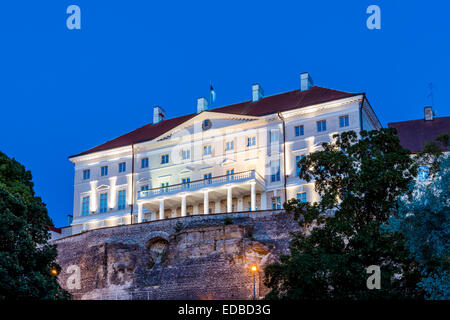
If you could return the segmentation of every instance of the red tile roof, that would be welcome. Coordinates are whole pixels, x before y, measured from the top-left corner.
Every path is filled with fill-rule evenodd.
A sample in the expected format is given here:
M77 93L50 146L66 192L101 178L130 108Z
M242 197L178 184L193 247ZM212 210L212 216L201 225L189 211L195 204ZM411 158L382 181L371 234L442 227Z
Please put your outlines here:
M413 153L421 151L427 141L434 141L439 134L446 132L450 132L450 117L435 117L433 120L427 121L423 119L399 122L389 123L387 127L396 128L401 145L406 149L410 150Z
M54 232L57 233L61 234L62 230L61 232L61 228L58 228L51 226L48 225L49 230Z
M271 96L265 97L256 102L248 101L218 108L208 109L208 111L223 113L256 116L261 116L308 106L326 102L355 96L362 93L351 93L315 86L310 89L305 91L296 90ZM184 122L194 117L196 113L165 120L157 124L148 124L144 126L98 146L71 157L83 155L91 153L125 146L140 142L151 140L172 129Z

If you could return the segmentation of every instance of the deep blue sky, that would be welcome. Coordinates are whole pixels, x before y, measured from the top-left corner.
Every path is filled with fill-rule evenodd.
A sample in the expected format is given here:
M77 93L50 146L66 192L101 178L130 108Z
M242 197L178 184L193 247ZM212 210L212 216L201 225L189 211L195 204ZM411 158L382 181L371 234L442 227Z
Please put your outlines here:
M102 1L23 1L1 1L0 8L0 150L24 164L32 172L37 194L42 197L56 226L66 225L66 215L72 213L73 199L73 167L67 157L78 153L152 121L152 105L162 105L169 117L195 112L197 97L208 95L209 81L213 82L217 94L216 107L250 99L252 83L259 82L268 95L299 88L299 73L309 71L317 85L353 92L365 92L382 124L423 117L423 107L430 103L428 84L433 81L435 107L438 116L450 116L450 1L334 1L179 1L118 0ZM68 30L66 26L66 7L71 4L80 5L82 18L82 30ZM366 7L374 3L381 7L381 30L367 30L366 25Z

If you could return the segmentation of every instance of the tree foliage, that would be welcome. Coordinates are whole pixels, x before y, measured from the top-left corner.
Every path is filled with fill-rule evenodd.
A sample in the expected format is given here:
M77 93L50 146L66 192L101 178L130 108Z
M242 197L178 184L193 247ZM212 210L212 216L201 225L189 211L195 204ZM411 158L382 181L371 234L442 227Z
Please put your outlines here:
M442 156L437 159L438 171L427 181L421 181L411 186L411 191L408 196L401 197L392 212L385 229L392 232L400 232L406 238L406 246L414 259L418 262L423 279L418 283L418 287L424 290L428 299L450 299L450 262L449 258L450 246L450 157Z
M290 254L281 256L279 262L265 268L265 283L271 290L267 297L273 299L368 299L413 298L420 297L421 292L416 289L416 283L420 280L417 266L404 247L405 240L400 233L380 232L380 226L386 222L397 197L408 190L408 186L417 172L417 168L410 157L409 152L401 147L393 129L382 129L378 131L360 131L360 137L352 131L333 136L334 142L322 144L323 150L309 154L299 162L300 178L309 182L314 181L315 189L320 194L320 201L312 203L301 203L293 199L284 204L286 211L292 213L301 226L301 231L292 234L293 238L290 244ZM381 269L381 290L369 290L365 282L369 276L366 272L366 267L377 264Z
M40 198L34 195L31 171L26 171L24 166L0 152L0 300L5 299L63 299L68 298L68 293L61 289L55 276L51 274L51 268L59 271L60 267L55 262L57 254L56 247L48 244L49 237L48 226L52 224L47 212L45 205Z

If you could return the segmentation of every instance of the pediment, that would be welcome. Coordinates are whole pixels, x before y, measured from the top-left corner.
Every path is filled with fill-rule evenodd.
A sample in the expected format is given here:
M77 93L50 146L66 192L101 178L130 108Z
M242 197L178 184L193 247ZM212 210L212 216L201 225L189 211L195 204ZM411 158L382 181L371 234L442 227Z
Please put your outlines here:
M139 183L145 183L150 182L151 179L144 177L142 178L141 178L136 182Z
M182 170L178 173L181 174L185 174L192 173L194 170L195 169L189 166L186 167L182 169L184 170Z
M223 128L230 127L251 121L254 121L260 119L260 117L243 115L222 113L211 111L202 112L193 118L187 121L175 128L157 138L158 141L164 140L173 137L179 137L186 136L192 134L214 130ZM208 125L203 124L205 120L209 121Z
M228 165L231 164L236 163L236 161L232 159L228 158L226 158L219 164L222 166Z
M103 184L97 187L96 186L96 190L108 190L110 187L107 185Z

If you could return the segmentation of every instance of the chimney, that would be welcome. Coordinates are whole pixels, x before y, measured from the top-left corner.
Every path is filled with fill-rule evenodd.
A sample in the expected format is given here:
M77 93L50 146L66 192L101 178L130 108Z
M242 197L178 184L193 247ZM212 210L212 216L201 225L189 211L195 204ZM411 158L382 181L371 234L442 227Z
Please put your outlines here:
M429 106L424 108L424 117L425 121L432 121L435 114L434 111L433 111L431 106Z
M262 88L259 84L253 84L252 87L252 101L255 102L260 100L264 96L264 92Z
M309 89L314 85L311 77L308 72L303 72L305 73L301 73L300 77L301 83L300 91L304 91Z
M197 113L199 113L203 111L207 110L208 106L208 100L206 98L202 97L201 97L197 99Z
M153 117L153 124L156 124L162 122L165 116L165 113L163 109L159 106L154 106L156 107L153 107L154 112Z

